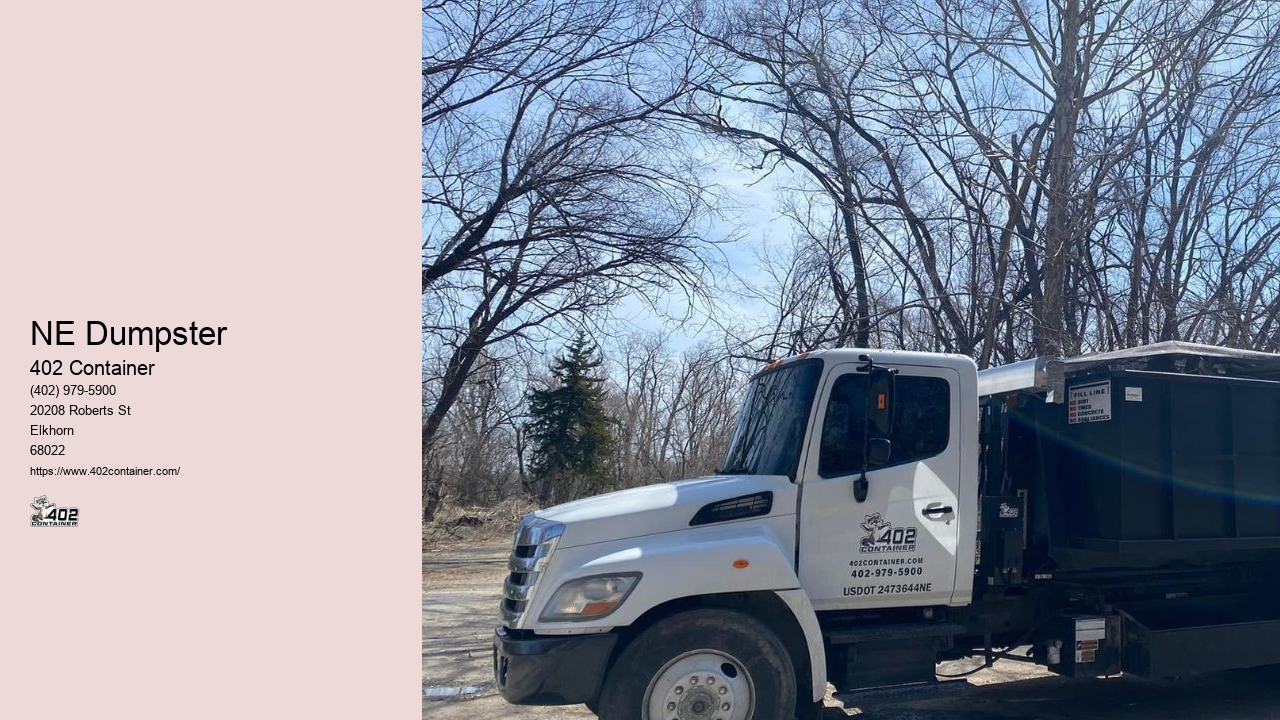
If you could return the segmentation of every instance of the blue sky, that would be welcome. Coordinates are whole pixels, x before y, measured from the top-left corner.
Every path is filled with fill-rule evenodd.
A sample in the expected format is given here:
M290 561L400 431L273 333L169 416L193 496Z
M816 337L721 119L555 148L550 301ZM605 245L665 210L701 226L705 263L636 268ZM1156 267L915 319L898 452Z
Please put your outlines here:
M714 262L729 269L745 283L762 283L767 281L759 266L759 254L763 248L789 247L792 231L789 220L781 215L779 200L782 194L778 186L790 173L783 167L770 176L763 178L761 173L741 168L730 153L711 153L706 159L708 170L706 178L724 196L718 216L707 223L704 235L709 240L724 241L712 250ZM629 297L615 309L611 322L616 323L620 331L660 332L668 335L672 349L678 351L694 345L707 336L710 312L723 322L736 316L743 318L766 311L736 296L733 291L741 286L739 280L720 270L709 279L715 286L713 294L718 298L715 307L689 306L682 293L672 293L648 299Z

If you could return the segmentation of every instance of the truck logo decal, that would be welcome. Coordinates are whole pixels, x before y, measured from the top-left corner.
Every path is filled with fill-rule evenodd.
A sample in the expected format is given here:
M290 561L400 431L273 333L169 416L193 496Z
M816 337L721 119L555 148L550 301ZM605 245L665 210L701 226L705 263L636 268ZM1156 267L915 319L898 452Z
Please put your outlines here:
M45 494L34 499L30 506L37 511L30 516L30 527L78 527L78 508L74 507L66 508L60 508L48 500Z
M865 553L881 553L914 552L917 534L917 527L896 527L879 513L874 513L866 516L861 526L867 534L860 539L859 551Z
M1018 507L1012 507L1007 503L1003 502L999 505L998 512L998 518L1018 518L1020 514Z

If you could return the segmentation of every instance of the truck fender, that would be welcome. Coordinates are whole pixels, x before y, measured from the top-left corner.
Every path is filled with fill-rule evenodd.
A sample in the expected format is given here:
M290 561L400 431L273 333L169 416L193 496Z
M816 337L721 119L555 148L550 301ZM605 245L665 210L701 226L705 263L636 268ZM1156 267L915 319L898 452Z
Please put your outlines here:
M825 652L821 627L807 595L803 590L796 589L776 592L779 598L787 604L804 634L805 643L809 654L813 700L818 703L826 696L827 674L825 664Z

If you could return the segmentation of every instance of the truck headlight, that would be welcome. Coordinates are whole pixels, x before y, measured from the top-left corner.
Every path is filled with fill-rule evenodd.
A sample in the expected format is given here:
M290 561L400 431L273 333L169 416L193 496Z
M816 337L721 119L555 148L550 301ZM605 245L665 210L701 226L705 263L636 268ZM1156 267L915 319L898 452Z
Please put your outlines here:
M605 575L582 578L566 582L557 589L541 614L540 620L544 622L563 621L582 621L603 617L614 611L626 598L640 580L640 572L614 575Z

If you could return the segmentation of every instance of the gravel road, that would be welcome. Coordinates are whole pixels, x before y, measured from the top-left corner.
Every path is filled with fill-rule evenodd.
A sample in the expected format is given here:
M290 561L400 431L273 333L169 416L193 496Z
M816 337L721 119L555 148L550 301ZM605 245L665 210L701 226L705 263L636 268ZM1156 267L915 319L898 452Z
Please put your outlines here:
M901 690L828 697L825 720L855 716L869 720L1051 720L1074 718L1105 720L1163 720L1169 717L1223 720L1280 720L1280 668L1266 668L1170 681L1148 681L1126 677L1068 681L1032 665L1000 660L996 666L963 680ZM422 629L423 717L438 720L504 718L535 720L594 718L583 706L553 707L511 707L492 688L491 640L510 541L503 539L432 539L423 551L423 625ZM976 666L976 660L944 664L939 672L952 674Z

